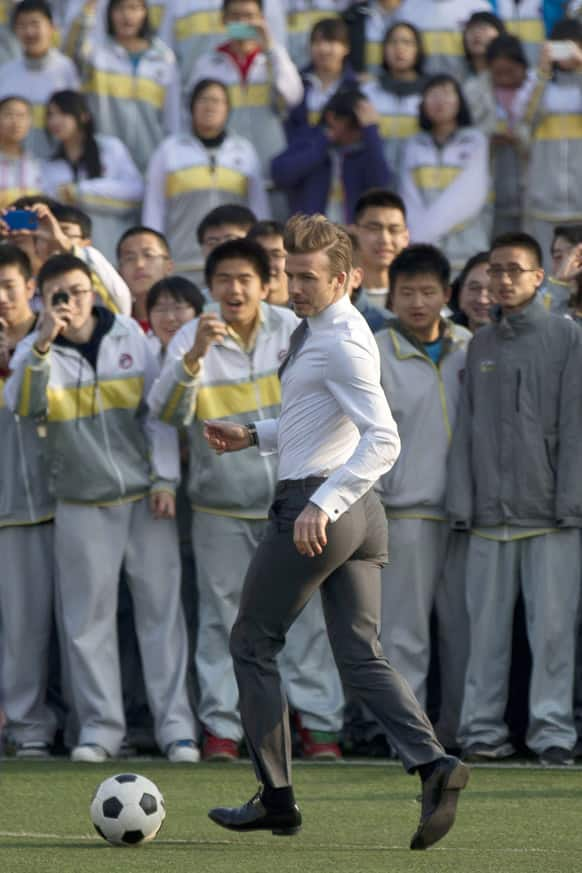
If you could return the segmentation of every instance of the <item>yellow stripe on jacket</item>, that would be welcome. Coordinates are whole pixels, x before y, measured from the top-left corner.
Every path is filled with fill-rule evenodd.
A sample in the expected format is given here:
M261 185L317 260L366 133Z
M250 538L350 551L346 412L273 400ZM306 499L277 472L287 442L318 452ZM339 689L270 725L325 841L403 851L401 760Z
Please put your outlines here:
M582 139L582 115L576 113L571 114L552 114L544 118L534 131L534 140L539 141Z
M192 36L197 36L222 33L223 29L222 14L221 10L212 10L206 11L194 12L177 20L174 26L174 35L177 41L181 42L186 40Z
M214 189L225 191L243 197L248 196L248 178L241 172L224 167L216 167L213 171L207 164L176 171L168 175L166 181L166 197L170 198L179 196L194 190L199 191Z
M137 100L153 105L157 109L161 109L164 103L165 93L165 87L149 79L121 73L108 72L90 66L88 77L83 87L84 92L101 96L109 96L116 99Z
M135 376L124 379L105 380L80 386L60 387L51 387L47 388L48 407L48 420L52 422L74 421L79 418L91 417L100 411L121 410L130 410L137 409L141 401L144 381L142 376Z
M238 84L227 85L231 106L234 109L244 107L261 107L269 105L270 101L270 86L267 84L248 84L244 85Z
M370 41L366 43L365 52L365 61L367 66L380 66L382 63L382 42Z
M195 416L198 420L213 419L219 419L231 415L248 413L263 407L279 405L281 401L281 393L280 384L277 373L258 378L255 382L206 386L200 388L196 400Z
M46 107L44 103L38 104L33 103L31 112L32 118L32 127L36 129L45 129Z
M545 32L543 23L541 19L527 19L521 20L518 19L505 21L506 30L513 35L528 43L542 43L545 39Z
M464 52L462 39L462 35L460 31L423 31L422 35L422 39L427 56L428 55L463 56Z
M0 190L0 208L4 208L8 206L16 200L22 197L36 195L41 193L38 189L30 188L8 188Z
M399 115L381 115L379 125L380 133L383 138L391 137L400 138L407 138L415 135L419 131L418 118L416 115L411 115L401 114Z
M447 166L437 166L427 165L425 166L420 166L412 170L412 174L416 185L425 190L443 190L451 184L457 177L461 171L461 167Z
M287 29L289 33L305 33L311 31L312 27L320 21L327 18L338 18L340 14L330 10L304 10L306 11L289 12L287 15Z

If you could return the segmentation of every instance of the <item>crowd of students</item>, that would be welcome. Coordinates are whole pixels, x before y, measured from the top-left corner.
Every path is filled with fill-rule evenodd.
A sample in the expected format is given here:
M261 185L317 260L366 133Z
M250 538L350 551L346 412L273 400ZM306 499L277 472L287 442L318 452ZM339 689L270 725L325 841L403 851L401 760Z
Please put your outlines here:
M391 525L391 562L384 570L381 645L425 706L435 658L439 668L437 730L442 743L473 760L501 760L516 752L506 719L514 607L521 590L532 663L526 745L544 764L573 762L582 697L575 694L580 564L582 457L579 451L582 291L582 31L578 3L388 0L365 2L237 0L48 2L23 0L7 6L0 42L0 434L3 450L0 471L0 696L6 747L22 758L46 758L60 729L74 761L102 762L121 753L131 731L131 694L151 712L154 743L173 762L237 759L242 735L229 642L246 568L265 529L277 473L275 454L214 455L203 437L204 420L224 417L246 424L277 415L281 398L277 371L298 321L290 306L285 269L285 219L294 212L321 213L348 227L354 252L349 294L378 340L384 387L404 444L397 465L377 486ZM280 665L303 756L339 759L341 746L388 750L371 716L343 694L316 596L289 632ZM54 626L60 655L58 690L66 715L53 705L55 671L48 668ZM32 218L24 228L11 226L14 209Z

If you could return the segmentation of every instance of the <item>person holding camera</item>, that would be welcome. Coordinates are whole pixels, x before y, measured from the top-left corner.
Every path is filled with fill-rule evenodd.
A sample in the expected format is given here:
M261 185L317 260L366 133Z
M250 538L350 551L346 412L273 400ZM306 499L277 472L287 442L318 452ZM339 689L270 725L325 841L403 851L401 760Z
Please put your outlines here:
M36 331L21 343L11 363L12 373L5 387L6 404L22 419L33 419L45 430L50 487L55 496L55 557L60 630L69 671L73 707L81 729L71 757L74 762L101 763L118 753L125 731L121 690L116 621L119 574L123 563L134 603L135 622L157 742L171 762L197 762L194 721L185 687L188 645L180 598L180 563L175 522L175 489L179 476L177 435L172 429L149 419L144 399L159 371L148 341L135 321L93 304L95 295L89 266L74 256L66 254L50 257L37 275L44 306Z

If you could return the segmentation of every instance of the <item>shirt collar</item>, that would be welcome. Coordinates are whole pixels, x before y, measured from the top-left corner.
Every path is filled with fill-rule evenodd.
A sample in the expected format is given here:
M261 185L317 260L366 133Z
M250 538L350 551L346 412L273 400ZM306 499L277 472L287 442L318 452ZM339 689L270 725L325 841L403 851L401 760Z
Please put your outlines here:
M226 326L227 333L245 353L249 353L254 349L256 342L258 333L265 320L265 314L262 306L259 306L257 315L253 329L246 343L244 341L237 332L230 324Z
M339 300L329 306L318 314L307 319L310 330L314 331L323 330L330 326L336 318L342 314L354 309L348 294L346 292Z

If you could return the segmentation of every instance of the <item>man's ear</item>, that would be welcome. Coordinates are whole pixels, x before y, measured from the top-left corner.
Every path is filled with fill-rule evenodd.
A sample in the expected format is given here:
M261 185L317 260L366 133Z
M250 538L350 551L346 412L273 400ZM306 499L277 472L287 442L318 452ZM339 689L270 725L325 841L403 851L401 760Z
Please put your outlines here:
M261 284L261 292L260 296L261 300L265 300L268 298L269 292L270 291L268 283L266 284Z
M445 303L449 303L452 293L452 289L450 285L444 289L444 295Z
M174 271L174 263L172 259L168 258L166 261L166 268L165 275L167 276L171 275Z

